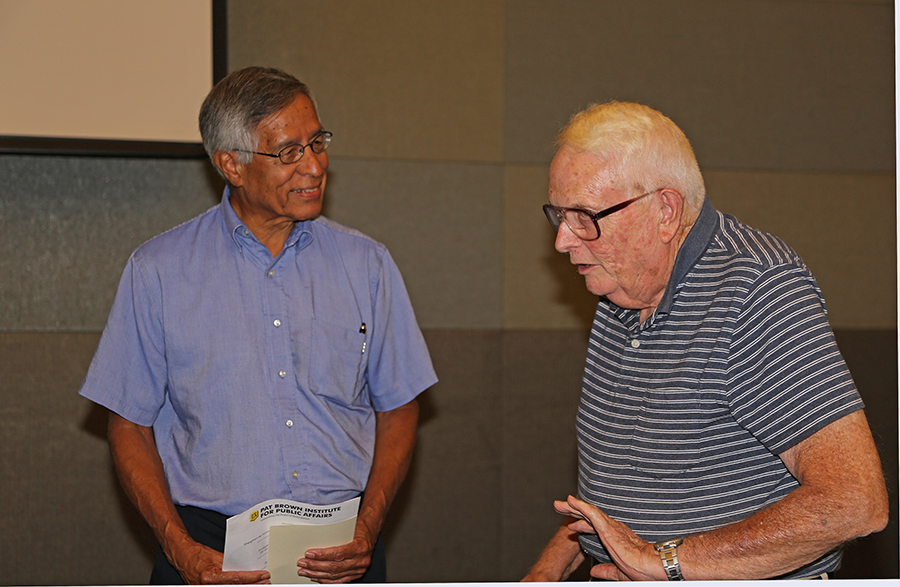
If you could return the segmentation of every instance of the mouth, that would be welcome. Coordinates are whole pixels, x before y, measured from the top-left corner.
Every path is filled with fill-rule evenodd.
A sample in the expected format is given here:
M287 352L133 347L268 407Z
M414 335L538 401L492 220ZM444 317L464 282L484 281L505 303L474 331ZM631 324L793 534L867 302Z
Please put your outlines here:
M290 190L290 194L295 194L303 198L312 199L317 198L321 193L321 186L314 186L316 187L303 188L299 188Z

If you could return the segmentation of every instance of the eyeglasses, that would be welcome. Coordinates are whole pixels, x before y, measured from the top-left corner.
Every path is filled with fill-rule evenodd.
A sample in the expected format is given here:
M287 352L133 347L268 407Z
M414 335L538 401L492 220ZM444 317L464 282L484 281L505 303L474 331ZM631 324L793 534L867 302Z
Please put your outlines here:
M331 141L332 133L327 131L323 131L313 137L310 143L306 145L290 145L284 148L276 154L236 149L236 151L256 154L279 159L284 164L292 164L298 162L302 157L307 146L316 154L320 154L327 149Z
M558 231L563 221L580 240L591 241L599 238L601 231L597 221L602 218L621 210L633 203L645 197L659 192L662 188L646 193L594 213L582 209L558 207L547 204L543 205L543 210L554 231Z

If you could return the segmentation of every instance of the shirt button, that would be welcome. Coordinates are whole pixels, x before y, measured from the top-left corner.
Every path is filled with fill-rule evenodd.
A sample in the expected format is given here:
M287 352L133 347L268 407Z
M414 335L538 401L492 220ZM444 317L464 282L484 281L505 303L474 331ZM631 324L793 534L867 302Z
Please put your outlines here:
M275 319L273 323L275 327L280 327L281 323L282 322L278 319Z
M279 377L284 378L286 375L286 371L282 370L278 372Z
M250 233L248 229L245 228L243 231L243 233L245 236L249 236Z
M632 348L638 348L640 345L640 341L636 339L632 339L630 345L631 343Z
M295 479L299 478L299 473L295 471L295 472L292 473L292 477Z
M274 276L274 272L273 270L269 270L267 273L268 277L270 277L270 278Z
M293 421L289 419L289 420L286 421L286 426L290 428L291 427L294 425Z

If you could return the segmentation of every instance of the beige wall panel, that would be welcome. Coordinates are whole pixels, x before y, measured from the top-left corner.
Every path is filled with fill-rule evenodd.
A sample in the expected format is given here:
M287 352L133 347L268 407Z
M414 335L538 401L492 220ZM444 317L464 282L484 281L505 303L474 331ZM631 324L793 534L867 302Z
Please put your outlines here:
M232 0L229 4L229 69L253 65L283 67L310 85L320 105L323 123L335 134L334 153L342 156L477 161L500 161L502 154L504 25L504 3L500 0L397 0L387 3L358 0L302 1Z
M421 328L499 328L501 320L501 295L503 228L501 194L502 186L502 170L500 166L376 161L332 158L324 214L338 221L358 229L387 245L402 272Z
M705 175L708 193L716 207L737 217L746 223L781 237L801 255L816 277L824 293L833 327L846 329L897 328L896 220L895 178L887 175L804 174L707 171Z
M894 171L894 14L890 3L816 2L776 0L636 0L560 1L522 0L507 4L506 161L511 162L548 162L555 134L573 113L592 103L614 99L644 102L666 113L682 127L693 142L702 165L715 168Z
M411 471L395 503L385 531L388 557L388 581L395 582L497 581L502 579L497 559L501 546L501 521L503 496L501 463L503 414L501 334L497 331L444 330L424 332L440 382L425 393L421 401L419 438Z
M100 337L96 334L0 334L0 393L4 407L0 413L0 549L3 553L2 583L10 585L113 585L146 584L155 547L151 535L119 488L105 439L106 415L76 394Z
M503 424L504 446L502 463L503 477L502 525L503 533L501 552L503 580L516 581L522 578L536 561L542 549L563 521L553 508L553 502L577 493L577 456L575 432L575 418L581 390L581 378L586 356L588 332L579 330L522 330L505 332L503 339Z
M506 166L504 174L504 186L503 327L509 329L588 329L591 323L598 298L586 290L584 280L569 261L568 256L558 253L554 248L555 236L541 208L547 202L548 180L548 165Z

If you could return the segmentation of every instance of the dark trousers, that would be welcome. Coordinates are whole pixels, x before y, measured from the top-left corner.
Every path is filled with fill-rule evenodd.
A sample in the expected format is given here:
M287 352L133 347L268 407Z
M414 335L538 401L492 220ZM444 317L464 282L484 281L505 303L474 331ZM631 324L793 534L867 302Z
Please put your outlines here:
M199 543L214 549L220 552L224 552L226 521L227 517L217 512L189 506L175 506L190 536ZM175 568L171 565L160 547L157 553L150 579L149 584L154 585L184 585L182 578ZM358 583L386 583L386 558L384 544L379 534L372 557L372 561L370 567L362 577L354 581Z

